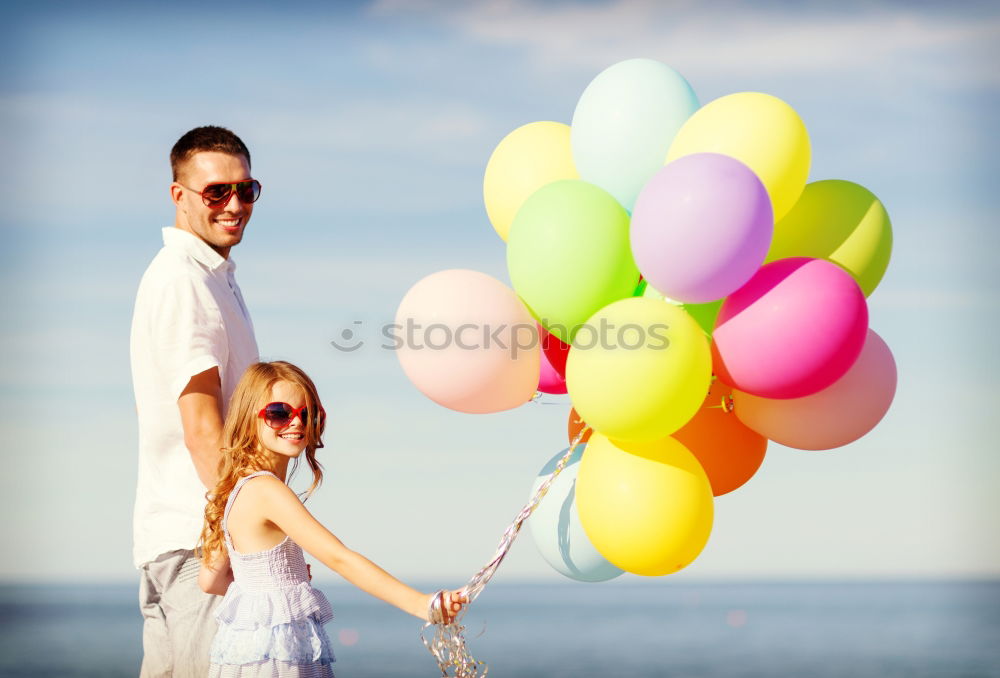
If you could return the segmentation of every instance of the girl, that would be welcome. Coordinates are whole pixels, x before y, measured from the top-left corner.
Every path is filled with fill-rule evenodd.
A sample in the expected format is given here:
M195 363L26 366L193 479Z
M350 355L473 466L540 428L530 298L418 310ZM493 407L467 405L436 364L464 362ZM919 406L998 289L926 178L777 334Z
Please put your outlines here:
M422 619L447 622L454 618L468 598L460 591L426 595L407 586L358 553L351 550L312 516L285 482L289 459L294 459L293 472L303 452L314 477L306 497L322 482L322 469L315 456L325 425L325 415L312 380L298 368L286 362L256 363L246 370L235 390L223 430L223 452L218 483L209 498L201 540L202 562L198 583L205 592L226 596L215 612L219 630L212 644L210 677L276 676L332 676L333 651L322 625L332 617L331 606L322 592L312 588L303 555L303 548L357 587Z

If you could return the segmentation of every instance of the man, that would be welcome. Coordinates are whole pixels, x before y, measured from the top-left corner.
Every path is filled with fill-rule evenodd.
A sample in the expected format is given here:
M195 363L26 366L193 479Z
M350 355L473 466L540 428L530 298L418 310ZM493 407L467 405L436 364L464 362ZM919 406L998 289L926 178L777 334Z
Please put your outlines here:
M144 274L137 294L131 333L131 364L139 424L139 466L134 518L134 562L141 571L140 604L144 620L142 678L207 676L209 648L216 629L213 611L220 598L201 592L198 585L199 562L193 551L203 524L206 492L214 488L220 457L222 425L228 401L244 369L259 358L252 323L234 277L235 264L229 257L231 248L240 242L261 187L250 175L250 154L243 142L228 129L210 126L193 129L179 139L170 154L173 177L169 192L176 207L175 225L163 229L164 245Z

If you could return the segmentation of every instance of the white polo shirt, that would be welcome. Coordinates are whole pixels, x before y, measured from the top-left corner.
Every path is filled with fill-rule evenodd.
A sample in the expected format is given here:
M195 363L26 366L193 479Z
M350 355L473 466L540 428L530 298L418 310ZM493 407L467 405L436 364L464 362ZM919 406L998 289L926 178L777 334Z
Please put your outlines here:
M234 277L235 263L222 257L197 236L174 227L163 228L164 245L145 272L138 288L131 331L131 365L138 418L139 440L138 480L134 513L134 562L137 568L169 551L194 548L203 526L206 489L200 481L185 442L177 399L192 377L215 366L219 368L224 411L244 370L259 359L252 322Z

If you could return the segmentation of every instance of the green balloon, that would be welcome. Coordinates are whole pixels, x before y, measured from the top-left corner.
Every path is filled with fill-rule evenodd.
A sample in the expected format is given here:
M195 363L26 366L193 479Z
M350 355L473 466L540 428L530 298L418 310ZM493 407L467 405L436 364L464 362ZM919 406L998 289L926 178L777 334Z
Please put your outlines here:
M651 286L645 284L642 288L642 292L636 296L640 296L664 301L668 301L667 297ZM675 303L675 305L683 305L679 302L672 302L674 301L669 299L670 303ZM648 283L644 279L643 283Z
M825 180L808 184L790 212L775 224L772 243L765 262L800 256L824 259L836 263L852 274L866 296L870 295L880 282L889 262L893 240L890 219L881 201L867 189L852 182L840 180Z
M589 317L608 304L633 295L640 277L632 256L629 237L629 215L606 190L580 180L564 180L548 184L531 195L517 212L508 234L507 253L508 272L514 289L535 317L550 332L566 343L570 343L576 331Z
M711 339L717 317L724 299L698 304L685 304L668 298L651 286L646 285L641 294L636 295L656 299L682 307L698 324L707 336Z
M724 299L720 299L715 301L697 304L684 304L683 307L695 320L707 335L711 338L713 332L717 317Z

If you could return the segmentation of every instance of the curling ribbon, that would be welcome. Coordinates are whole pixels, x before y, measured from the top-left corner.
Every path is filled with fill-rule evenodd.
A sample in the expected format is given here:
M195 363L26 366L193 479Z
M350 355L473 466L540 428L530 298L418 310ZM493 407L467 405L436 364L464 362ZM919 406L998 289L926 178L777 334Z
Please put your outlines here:
M488 665L476 659L469 653L464 635L465 627L461 625L461 620L468 608L490 581L511 547L523 524L539 504L556 478L563 470L583 437L590 429L585 426L576 436L564 456L560 459L551 475L543 482L529 502L524 506L504 533L492 559L470 579L464 589L468 602L450 623L430 621L423 626L420 633L422 642L433 655L444 678L485 678L488 672ZM434 626L433 636L428 639L425 631Z

